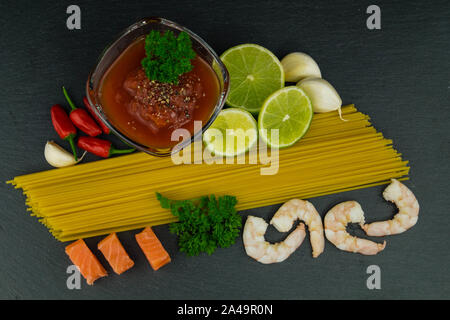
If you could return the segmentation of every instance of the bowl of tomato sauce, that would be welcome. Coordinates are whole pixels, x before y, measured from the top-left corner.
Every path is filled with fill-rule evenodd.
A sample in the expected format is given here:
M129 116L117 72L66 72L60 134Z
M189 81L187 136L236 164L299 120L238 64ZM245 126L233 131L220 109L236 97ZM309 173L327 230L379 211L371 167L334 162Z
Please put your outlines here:
M213 49L202 39L192 31L176 23L163 18L144 18L125 29L115 40L105 48L87 81L86 92L91 109L109 129L123 141L139 150L155 156L166 156L179 151L197 139L201 139L201 134L211 125L224 105L229 91L229 75L227 69ZM192 70L180 75L177 83L165 83L148 79L140 62L145 58L145 38L153 29L163 33L169 30L176 35L182 32L188 33L196 56L191 60Z

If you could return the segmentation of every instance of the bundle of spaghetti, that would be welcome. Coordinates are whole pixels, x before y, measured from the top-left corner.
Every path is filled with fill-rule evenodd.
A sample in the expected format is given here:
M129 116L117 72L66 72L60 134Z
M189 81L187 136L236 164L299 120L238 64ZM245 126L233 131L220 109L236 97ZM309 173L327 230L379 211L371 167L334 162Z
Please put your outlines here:
M228 194L237 196L239 210L280 203L292 198L307 198L384 184L395 178L401 180L407 179L409 167L392 145L392 141L384 138L382 134L376 131L369 121L369 117L357 111L354 105L343 107L343 116L348 121L342 121L336 113L315 114L309 131L298 143L289 148L279 150L279 159L270 163L251 164L247 156L245 164L174 164L171 158L152 157L144 153L138 153L57 169L15 177L10 183L22 189L27 198L26 202L28 209L60 242L174 222L178 220L167 210L161 208L155 196L156 191L171 199L193 199L208 194L223 195ZM266 168L278 164L278 172L273 175L261 175L261 168Z

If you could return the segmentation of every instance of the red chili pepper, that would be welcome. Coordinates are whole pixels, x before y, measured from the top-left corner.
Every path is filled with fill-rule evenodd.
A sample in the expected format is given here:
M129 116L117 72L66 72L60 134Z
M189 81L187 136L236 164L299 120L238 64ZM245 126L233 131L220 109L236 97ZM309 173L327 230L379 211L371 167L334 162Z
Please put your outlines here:
M59 104L55 104L51 109L51 116L53 125L60 138L69 141L74 157L76 161L78 160L77 156L74 141L74 137L75 139L77 133L76 129L63 108Z
M130 153L136 150L134 148L130 149L115 149L110 141L104 140L99 138L82 136L78 140L78 147L98 156L106 158L114 154L121 154Z
M65 97L72 109L70 113L70 118L75 126L82 131L92 137L100 135L102 131L95 121L91 117L86 110L76 107L70 98L65 88L63 86L63 93Z
M89 112L95 119L101 128L103 132L103 133L108 134L110 133L110 130L97 115L92 109L88 100L86 96L85 98L84 96L83 101L86 107Z

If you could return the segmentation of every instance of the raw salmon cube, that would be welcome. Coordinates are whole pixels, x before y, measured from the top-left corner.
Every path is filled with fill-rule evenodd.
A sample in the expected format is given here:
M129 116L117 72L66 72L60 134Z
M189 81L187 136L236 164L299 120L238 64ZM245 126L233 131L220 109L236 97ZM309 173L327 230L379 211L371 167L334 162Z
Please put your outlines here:
M80 272L86 280L89 285L91 285L99 278L107 276L107 272L106 271L98 260L87 246L85 242L81 238L75 242L67 246L65 249L66 254L68 255L70 259L78 268Z
M116 274L121 274L129 269L134 266L134 263L126 252L116 234L117 233L113 233L108 236L98 243L98 248L103 254L110 265Z
M136 239L140 247L144 253L151 266L155 270L157 270L171 261L171 259L169 255L162 245L158 238L156 236L153 231L150 227L146 227L142 232L136 235Z

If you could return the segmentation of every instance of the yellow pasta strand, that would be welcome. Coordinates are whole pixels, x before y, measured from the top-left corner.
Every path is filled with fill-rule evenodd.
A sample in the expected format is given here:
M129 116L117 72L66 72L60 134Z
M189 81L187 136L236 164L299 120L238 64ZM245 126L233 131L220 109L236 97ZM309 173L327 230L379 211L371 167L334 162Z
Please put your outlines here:
M342 108L344 118L349 121L341 121L337 112L315 114L309 132L293 147L279 150L278 173L274 175L261 175L260 170L268 165L250 163L247 154L245 164L191 164L175 165L170 157L162 158L152 157L144 153L137 153L60 169L56 169L16 177L8 183L22 189L27 198L28 211L47 227L53 236L60 241L67 241L178 221L168 210L161 208L154 192L159 192L172 199L190 199L213 193L217 195L231 194L239 198L237 208L241 210L279 203L294 198L308 198L385 184L393 178L405 181L409 172L408 164L392 146L392 141L385 138L371 126L368 116L359 112L351 105Z

